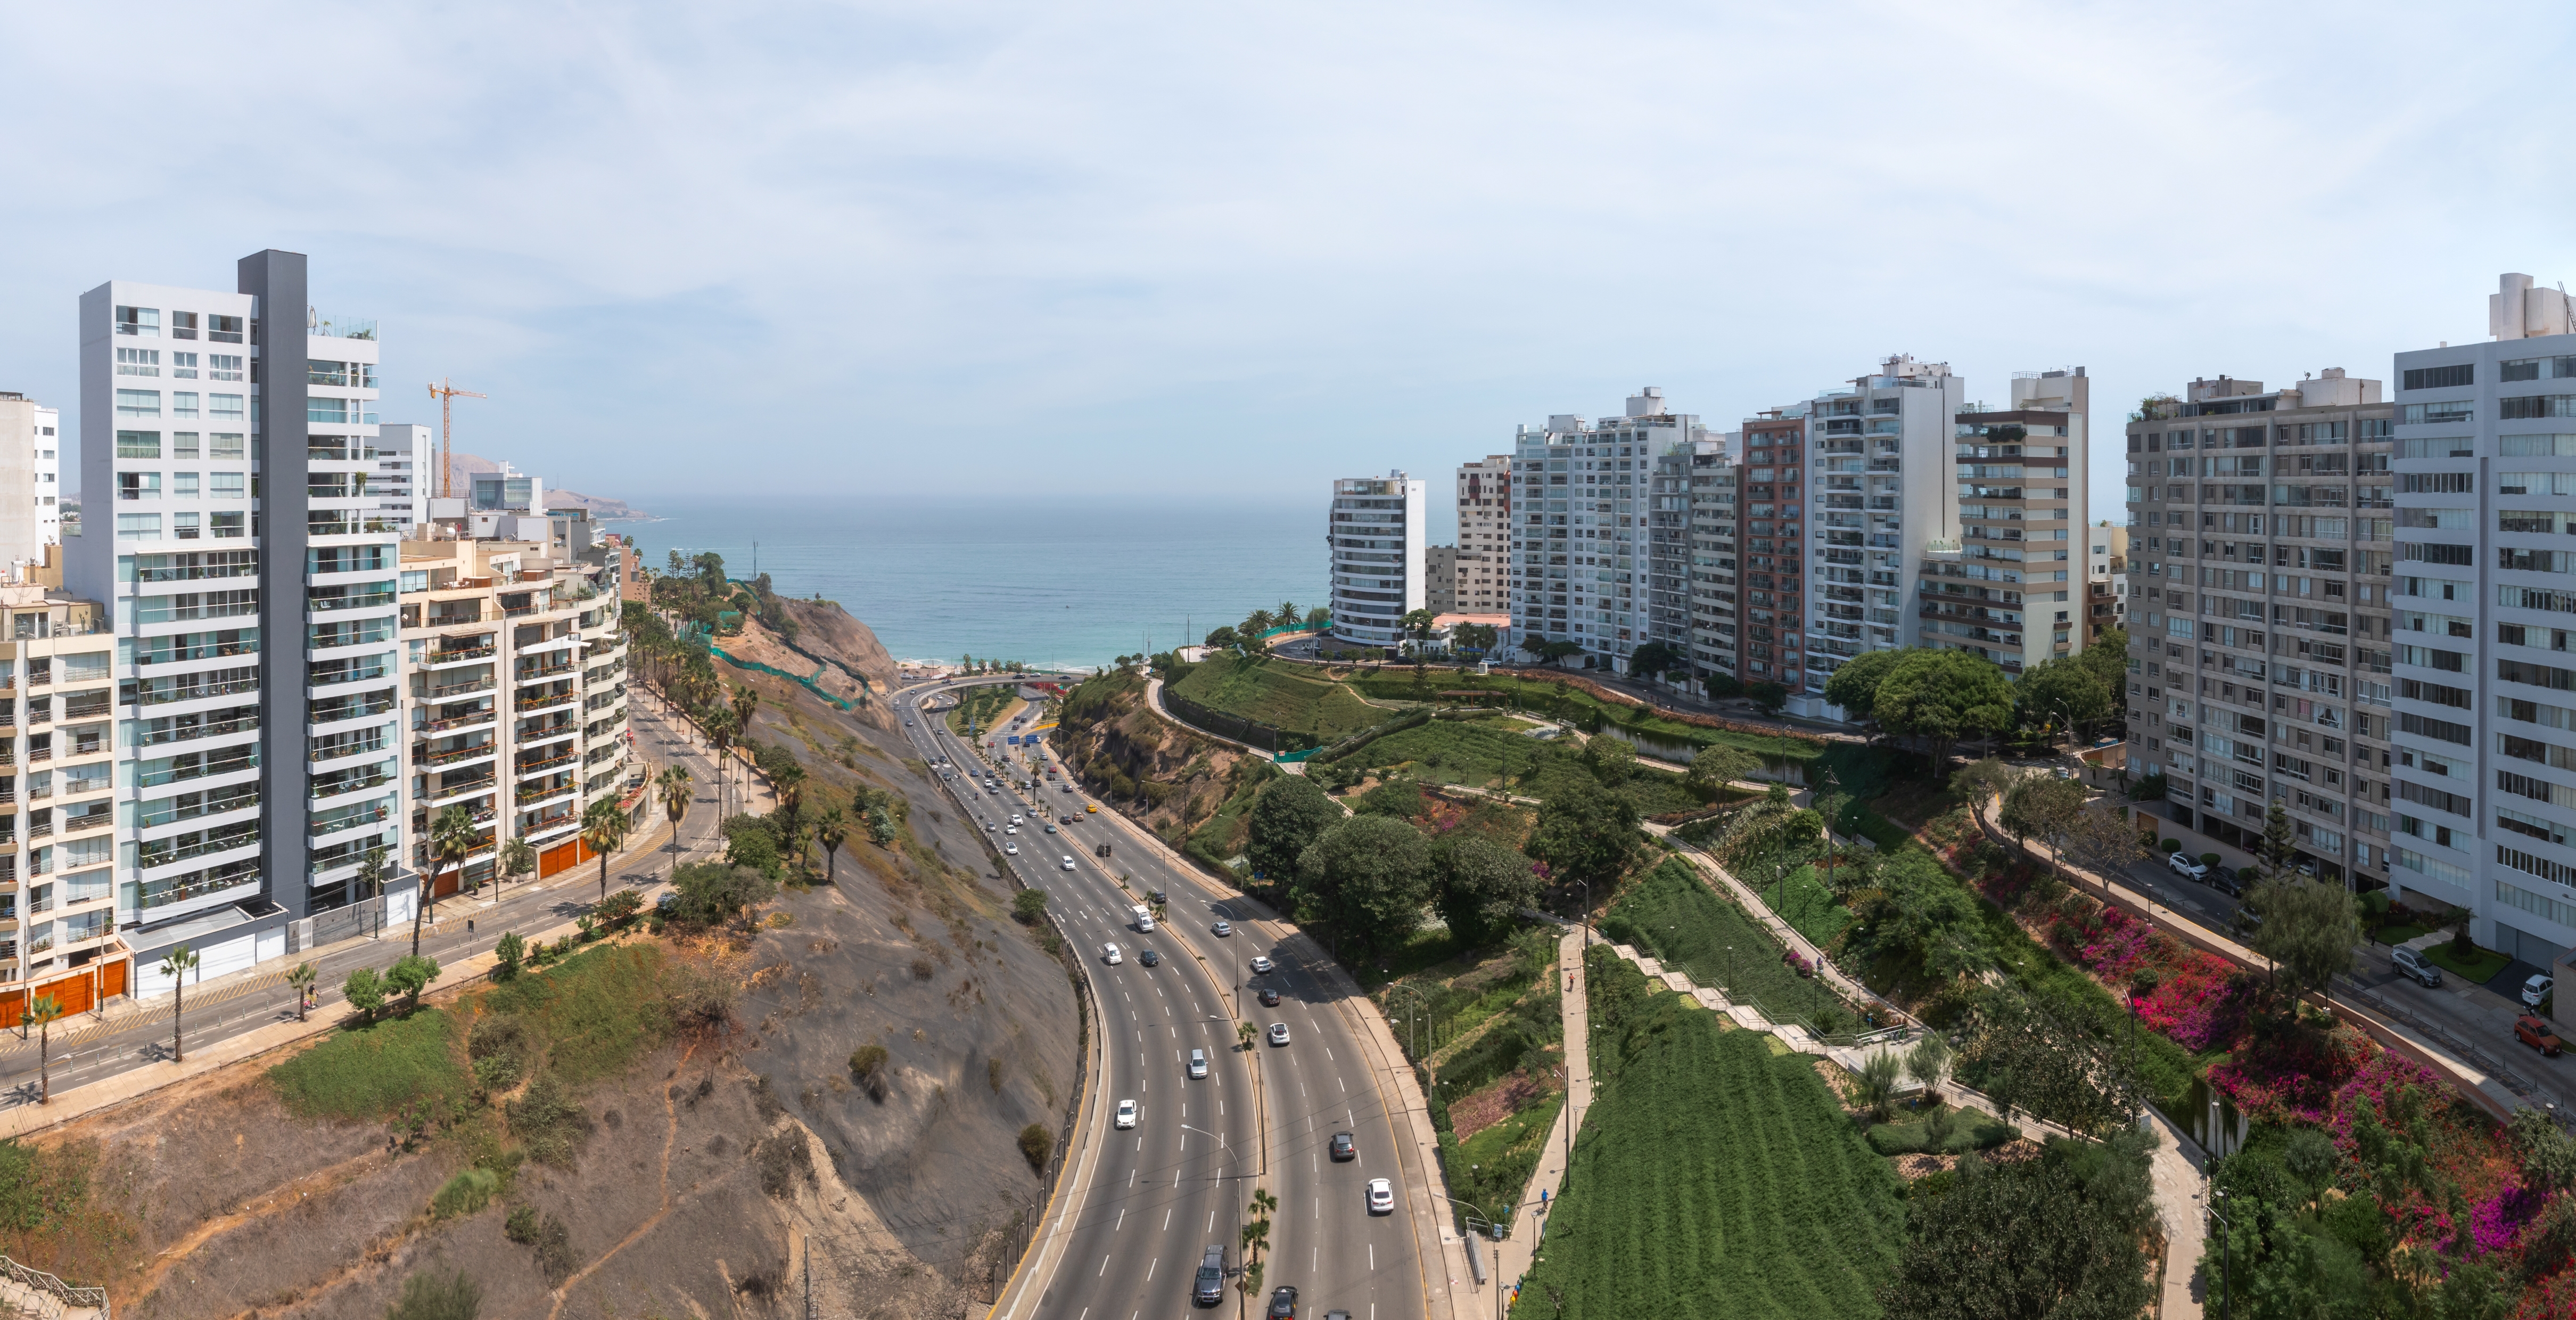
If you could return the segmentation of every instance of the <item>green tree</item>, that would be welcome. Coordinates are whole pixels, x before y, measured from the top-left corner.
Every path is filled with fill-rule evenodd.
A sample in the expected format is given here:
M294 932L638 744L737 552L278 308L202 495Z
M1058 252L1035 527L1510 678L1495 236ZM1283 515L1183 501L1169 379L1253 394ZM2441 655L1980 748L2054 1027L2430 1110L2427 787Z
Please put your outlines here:
M2351 971L2354 946L2362 937L2354 899L2338 884L2285 875L2258 882L2245 894L2244 905L2262 918L2252 933L2252 945L2289 974L2296 987L2325 993L2330 1001L2332 976Z
M1704 690L1709 699L1713 701L1732 699L1743 695L1744 685L1736 676L1728 674L1712 674L1704 681Z
M2080 865L2102 877L2105 901L2112 876L2124 874L2130 866L2151 859L2147 842L2117 806L2079 812L2066 834L2065 847Z
M36 996L22 1012L22 1024L32 1023L37 1027L39 1037L40 1105L50 1104L49 1060L49 1036L50 1024L64 1016L66 1011L55 995L49 993Z
M1540 807L1527 852L1547 864L1556 877L1567 880L1598 880L1617 876L1635 854L1638 844L1639 817L1633 805L1623 798L1587 784L1578 783L1547 798Z
M2038 1158L2001 1165L1966 1159L1948 1189L1907 1201L1907 1237L1893 1282L1882 1289L1878 1300L1886 1314L1916 1320L1989 1320L1992 1316L2058 1320L2109 1320L2141 1314L2152 1298L2142 1243L2153 1218L2147 1142L2132 1130L2100 1146L2051 1139Z
M1229 650L1238 649L1243 643L1236 628L1221 626L1206 634L1203 644L1209 648L1217 650Z
M521 974L526 948L526 940L516 932L504 932L496 944L495 953L498 961L494 971L494 980L506 983L516 979Z
M1702 747L1689 764L1687 784L1704 798L1714 797L1720 790L1738 781L1752 779L1764 769L1760 759L1754 753L1723 743Z
M173 1062L184 1062L182 1028L186 977L200 966L200 956L190 945L181 944L167 953L159 966L159 973L170 980L173 993Z
M1929 755L1935 779L1945 777L1949 752L1959 741L1989 737L2004 730L2011 717L2011 691L1999 668L1991 662L1957 650L1911 650L1896 663L1875 692L1873 714L1888 732L1917 740Z
M1905 652L1896 650L1877 650L1864 653L1846 661L1828 677L1823 694L1827 702L1842 709L1846 719L1857 722L1873 719L1878 691Z
M1484 834L1459 831L1460 836L1439 849L1439 885L1435 905L1450 930L1471 947L1486 944L1510 931L1518 910L1535 905L1542 885L1528 857Z
M672 831L669 845L676 856L680 846L679 828L694 798L694 790L689 772L683 767L675 764L666 767L653 781Z
M630 819L613 798L604 797L590 804L583 814L579 835L585 846L596 854L599 864L599 897L602 902L607 898L609 857L622 845L630 826Z
M288 972L285 979L295 992L298 1022L307 1021L307 1007L311 987L318 981L319 971L310 961L303 961Z
M460 1270L452 1273L419 1273L407 1278L399 1298L386 1311L386 1320L477 1320L482 1289Z
M2291 872L2296 857L2292 822L2287 815L2283 799L2276 797L2270 802L2260 852L2260 858L2267 875L2284 876Z
M2025 671L2012 685L2024 726L2058 725L2070 730L2098 723L2109 715L2113 707L2112 688L2105 684L2100 673L2077 657L2050 657Z
M1765 715L1777 716L1784 707L1789 695L1789 689L1781 682L1763 681L1748 685L1745 694Z
M1677 652L1667 643L1660 641L1650 641L1637 647L1628 659L1628 672L1634 676L1649 680L1655 680L1676 670L1688 669L1687 657Z
M1284 886L1297 874L1298 858L1328 830L1344 819L1344 812L1323 789L1305 776L1281 775L1260 788L1248 820L1247 858L1254 874Z
M522 833L504 842L499 853L500 870L505 881L527 876L535 871L539 863L537 851L531 841Z
M2037 837L2051 849L2052 872L2063 878L2062 849L2078 818L2084 814L2085 791L2080 783L2053 775L2023 775L2005 794L2000 823L2018 837Z
M464 861L482 843L482 836L467 806L460 803L444 808L432 822L429 840L433 862L442 862L460 872ZM416 895L411 953L418 954L422 926L428 911L434 906L436 870L432 869L431 883L421 886Z
M674 871L673 884L678 893L677 914L682 920L710 926L733 920L776 895L777 881L759 868L712 862L681 866Z
M1952 788L1967 798L1973 807L1981 809L1988 800L2008 791L2025 776L2025 772L1999 759L1989 757L1973 763L1957 772L1952 779Z
M1605 786L1615 788L1627 782L1636 768L1638 755L1634 746L1621 738L1605 735L1595 735L1585 744L1584 759L1596 778Z
M849 830L849 822L839 807L832 807L819 814L815 822L815 836L818 844L825 849L827 857L827 884L836 883L837 852L846 840Z
M351 971L344 980L343 993L348 1002L362 1013L362 1022L371 1022L384 1005L388 996L383 980L375 968L359 967Z
M1026 925L1036 926L1044 917L1048 903L1048 894L1042 890L1032 888L1020 890L1014 897L1013 906L1015 919Z
M1417 656L1426 648L1430 637L1436 626L1436 614L1427 608L1408 611L1398 621L1398 628L1412 638Z
M1372 950L1405 940L1417 926L1432 889L1429 845L1420 832L1404 821L1376 814L1350 817L1328 830L1299 857L1298 908L1317 911L1360 946Z
M406 1012L417 1008L422 992L441 975L439 964L432 958L421 955L409 955L399 959L384 974L383 980L387 990L404 998Z

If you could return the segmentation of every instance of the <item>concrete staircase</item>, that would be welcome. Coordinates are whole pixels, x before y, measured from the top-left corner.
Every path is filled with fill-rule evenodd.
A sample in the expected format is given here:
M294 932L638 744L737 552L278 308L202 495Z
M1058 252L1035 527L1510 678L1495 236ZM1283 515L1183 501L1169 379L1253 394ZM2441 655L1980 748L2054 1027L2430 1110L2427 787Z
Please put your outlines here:
M0 1256L0 1318L7 1320L112 1320L109 1301L104 1289L75 1287L48 1273L23 1266L5 1256Z

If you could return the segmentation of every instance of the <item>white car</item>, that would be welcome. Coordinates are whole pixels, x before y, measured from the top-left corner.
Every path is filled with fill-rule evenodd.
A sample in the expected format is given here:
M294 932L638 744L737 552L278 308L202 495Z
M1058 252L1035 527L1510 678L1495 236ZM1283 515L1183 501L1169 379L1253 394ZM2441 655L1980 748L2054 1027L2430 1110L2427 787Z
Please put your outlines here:
M2168 854L2168 866L2177 874L2195 881L2201 880L2207 873L2207 866L2195 858L2181 851Z
M1256 973L1268 973L1274 970L1275 964L1265 955L1257 955L1251 959L1250 964L1251 970Z
M1013 855L1017 855L1019 851L1015 842L1006 842L1005 847L1006 854Z
M1015 835L1018 831L1017 825L1010 825L1005 827L1004 831L1006 835Z
M1220 919L1212 927L1213 934L1219 937L1228 937L1233 933L1233 929L1229 921Z
M1069 872L1076 870L1076 866L1075 859L1069 855L1062 858L1062 869Z
M2543 999L2550 995L2554 986L2554 979L2546 974L2534 974L2521 989L2521 998L2526 1005L2537 1007Z
M1021 814L1015 813L1010 817L1010 823L1015 826L1025 823L1024 818Z
M1115 1127L1122 1130L1132 1129L1137 1126L1138 1105L1134 1099L1121 1100L1116 1110Z
M1123 963L1123 957L1119 947L1115 942L1104 944L1103 957L1105 963L1109 965L1119 965Z
M1269 1043L1275 1046L1283 1046L1290 1043L1290 1031L1288 1025L1284 1023L1275 1023L1270 1026L1268 1033Z
M1370 1180L1367 1185L1367 1208L1371 1215L1390 1214L1394 1208L1394 1197L1390 1179L1381 1178Z

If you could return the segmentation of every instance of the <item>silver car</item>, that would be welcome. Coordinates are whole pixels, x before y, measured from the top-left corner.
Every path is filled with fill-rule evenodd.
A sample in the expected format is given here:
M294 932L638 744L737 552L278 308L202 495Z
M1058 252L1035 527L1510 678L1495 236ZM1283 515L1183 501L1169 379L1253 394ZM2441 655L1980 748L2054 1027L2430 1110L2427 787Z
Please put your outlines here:
M1289 1026L1283 1022L1272 1024L1268 1031L1268 1040L1271 1045L1282 1046L1289 1044L1291 1039Z

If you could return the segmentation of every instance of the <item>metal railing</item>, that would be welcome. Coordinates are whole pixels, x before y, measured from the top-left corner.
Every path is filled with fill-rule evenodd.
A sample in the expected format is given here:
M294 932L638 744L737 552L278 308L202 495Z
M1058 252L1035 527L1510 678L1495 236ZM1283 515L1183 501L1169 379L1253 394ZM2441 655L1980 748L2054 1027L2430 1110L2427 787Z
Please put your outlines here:
M109 1298L104 1289L70 1285L52 1274L21 1265L4 1255L0 1255L0 1274L39 1295L32 1313L44 1320L56 1320L72 1308L94 1308L101 1320L109 1320L111 1314Z

